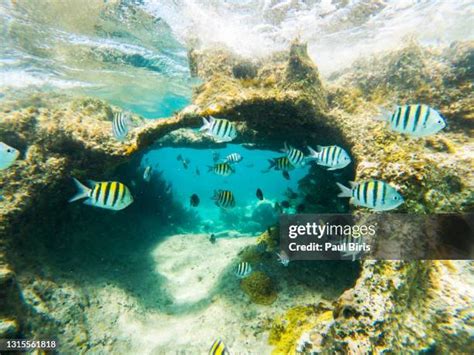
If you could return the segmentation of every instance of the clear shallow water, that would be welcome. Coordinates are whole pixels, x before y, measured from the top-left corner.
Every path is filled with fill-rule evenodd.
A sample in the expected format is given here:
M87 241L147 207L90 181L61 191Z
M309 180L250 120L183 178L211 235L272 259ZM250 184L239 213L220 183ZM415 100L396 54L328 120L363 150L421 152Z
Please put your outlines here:
M474 29L469 25L474 14L472 0L395 1L363 0L277 1L273 0L219 1L187 0L132 0L114 1L92 0L78 1L72 0L54 1L0 0L0 93L4 95L18 90L57 90L74 94L95 96L149 118L165 117L182 108L190 101L192 88L196 81L190 78L186 50L189 43L198 43L204 47L217 43L227 46L238 54L252 58L259 57L287 48L290 41L297 37L308 42L309 52L324 76L343 68L360 56L395 48L413 36L425 44L447 44L456 40L474 38Z
M298 181L308 173L309 165L290 171L290 181L284 178L281 171L272 170L265 172L269 165L267 160L284 154L272 151L248 149L234 144L229 144L226 148L218 149L163 148L152 151L144 155L141 164L142 171L148 165L152 166L155 173L162 172L162 178L172 186L172 193L174 200L197 212L203 222L201 228L196 228L195 232L215 232L236 229L235 221L238 215L245 215L239 226L242 232L250 231L254 234L262 232L277 220L277 213L273 207L275 203L289 199L285 194L288 188L297 191L298 187ZM242 161L234 165L236 172L226 177L217 175L207 169L214 164L213 154L219 154L223 160L229 153L239 152L243 157ZM212 198L213 190L223 189L232 191L236 200L236 207L225 211L216 206ZM198 194L201 203L195 208L190 207L190 198L192 194ZM264 201L260 202L255 195L258 187L264 192ZM178 155L189 161L188 168L184 168L183 163L177 160ZM248 225L255 222L257 225Z
M119 7L103 1L90 0L78 2L73 0L58 2L7 1L1 0L0 5L0 43L0 87L3 94L20 90L54 90L74 94L98 97L148 118L166 117L185 106L190 99L192 85L196 82L190 78L185 48L175 38L165 23L140 11L132 2L124 2Z

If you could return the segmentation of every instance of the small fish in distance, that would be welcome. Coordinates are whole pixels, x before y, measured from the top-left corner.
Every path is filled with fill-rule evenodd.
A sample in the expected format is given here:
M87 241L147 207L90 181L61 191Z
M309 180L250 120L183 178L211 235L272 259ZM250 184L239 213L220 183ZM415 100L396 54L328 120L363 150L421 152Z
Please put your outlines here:
M290 261L289 258L288 254L283 250L280 251L280 252L276 254L278 258L278 260L283 266L287 267Z
M235 207L236 202L234 196L232 192L228 190L216 190L214 191L214 195L212 198L217 206L223 208L230 208Z
M250 264L247 262L242 262L238 264L234 270L234 273L237 277L242 279L243 278L247 277L252 272L252 268Z
M284 144L284 148L283 152L285 152L291 164L296 167L301 166L305 164L305 156L303 152L291 146L288 146L286 142Z
M152 174L152 168L151 166L147 166L144 171L143 176L143 180L146 182L150 182Z
M237 163L243 160L243 157L238 153L231 153L226 157L225 162L231 163Z
M263 200L264 198L262 190L259 187L256 191L256 196L259 200Z
M132 124L131 118L131 114L129 112L125 112L121 111L123 112L116 112L114 115L112 125L112 132L114 136L117 140L121 142L125 140L129 132L131 124Z
M200 200L197 194L192 194L190 198L190 205L194 207L197 207L199 205L200 201Z
M229 163L225 162L226 163L217 163L213 166L209 166L208 169L208 171L213 171L215 174L223 176L228 176L235 172L235 170Z

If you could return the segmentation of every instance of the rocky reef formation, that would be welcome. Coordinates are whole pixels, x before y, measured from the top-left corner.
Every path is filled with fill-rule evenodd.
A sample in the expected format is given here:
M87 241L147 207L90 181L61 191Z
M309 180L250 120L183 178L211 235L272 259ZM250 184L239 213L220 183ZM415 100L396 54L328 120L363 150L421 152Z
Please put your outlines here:
M8 306L0 314L0 336L21 333L36 336L40 331L27 326L26 318L32 316L31 306L22 301L22 285L15 280L15 269L22 261L18 245L25 237L27 241L63 218L64 197L72 193L70 177L102 179L113 177L113 170L133 158L133 154L154 144L208 147L215 143L191 129L198 127L203 116L213 115L235 121L240 134L235 143L245 143L249 146L280 149L285 141L298 147L337 144L349 149L355 163L349 177L357 181L374 178L389 182L400 190L406 201L400 211L420 213L473 211L472 142L469 138L472 128L473 108L472 71L473 43L459 43L441 52L414 44L335 75L323 85L316 67L307 54L305 44L294 42L288 52L278 53L267 59L255 62L237 57L224 50L192 50L189 55L192 72L205 81L194 93L193 104L169 119L146 121L134 116L136 127L126 142L120 144L111 136L111 121L115 108L99 100L91 99L70 100L56 97L55 105L49 105L41 98L33 97L13 106L4 105L0 114L0 140L20 150L22 155L18 162L0 175L3 199L0 214L0 283ZM343 352L398 351L408 344L416 350L447 352L454 349L469 353L473 330L472 315L469 310L472 294L465 292L461 281L466 274L472 279L472 264L441 262L365 262L356 286L345 293L334 304L301 310L312 319L307 322L290 321L291 329L275 333L271 340L278 350L310 349L314 352ZM428 103L447 116L448 126L441 134L429 138L413 139L390 132L383 124L372 119L379 114L379 106L419 102ZM256 302L271 303L276 294L267 275L256 273L242 286ZM313 166L309 178L301 182L300 187L309 197L309 212L317 211L318 199L310 199L318 193L310 179L319 173ZM276 244L271 230L259 240L275 248ZM254 297L261 284L265 284L265 293ZM337 193L336 187L327 185L328 190ZM71 344L82 343L71 338Z

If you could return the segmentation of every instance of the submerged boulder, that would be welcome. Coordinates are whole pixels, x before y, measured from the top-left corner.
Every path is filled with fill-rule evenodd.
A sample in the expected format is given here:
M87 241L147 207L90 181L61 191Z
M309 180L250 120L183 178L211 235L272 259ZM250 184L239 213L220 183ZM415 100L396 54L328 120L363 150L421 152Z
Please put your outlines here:
M265 305L269 305L273 303L277 298L277 294L275 286L272 280L268 275L261 271L255 271L241 281L240 287L248 296L252 302L259 304Z

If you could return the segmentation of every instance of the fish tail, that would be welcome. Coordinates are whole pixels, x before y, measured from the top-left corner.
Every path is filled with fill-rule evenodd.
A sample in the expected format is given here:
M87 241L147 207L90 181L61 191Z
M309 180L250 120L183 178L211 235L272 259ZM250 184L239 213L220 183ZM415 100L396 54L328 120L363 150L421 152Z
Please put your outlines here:
M73 180L78 190L76 194L71 198L69 200L70 203L80 199L85 198L89 196L90 190L87 186L84 185L75 178L73 178Z
M339 187L341 191L338 195L338 197L350 197L352 196L351 191L349 188L341 184L336 182L337 186Z
M273 159L269 159L268 158L269 166L267 169L263 170L262 169L262 173L268 173L271 169L275 167L276 163Z
M318 158L319 156L319 152L318 152L311 147L309 145L307 148L310 153L310 157L314 158Z
M392 114L392 112L382 107L379 107L379 109L380 113L376 116L375 115L374 120L379 121L389 121Z
M208 170L208 172L212 172L214 168L213 166L207 166Z
M202 117L203 121L203 125L199 130L200 132L209 130L211 127L211 122L209 121L204 117Z

